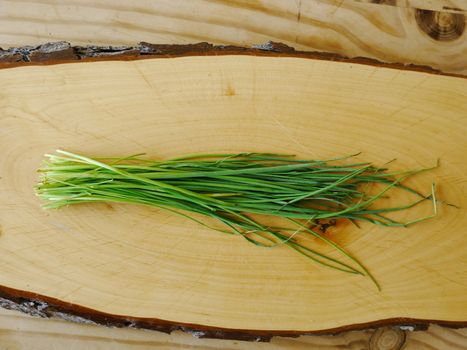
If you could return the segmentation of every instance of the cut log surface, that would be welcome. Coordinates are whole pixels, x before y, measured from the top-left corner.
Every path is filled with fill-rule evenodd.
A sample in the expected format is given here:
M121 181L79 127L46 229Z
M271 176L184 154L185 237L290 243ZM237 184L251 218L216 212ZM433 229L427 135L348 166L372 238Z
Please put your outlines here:
M0 225L1 297L46 312L66 312L109 324L138 322L149 328L184 326L196 329L263 335L312 333L394 322L437 322L443 324L465 325L467 312L467 231L467 185L465 155L467 148L467 82L466 78L346 62L337 62L299 57L264 57L232 54L223 56L194 56L127 61L110 61L19 67L0 70L0 149ZM32 191L43 156L59 148L90 155L122 156L143 152L156 159L196 152L277 152L312 158L327 158L362 152L356 159L383 164L395 158L391 169L430 167L440 158L440 166L413 179L410 184L427 195L434 180L441 202L437 218L406 228L395 229L366 225L337 225L329 236L363 261L381 283L382 291L378 292L367 278L351 276L317 266L281 246L273 249L257 248L238 237L223 235L163 211L140 206L117 204L81 205L45 212ZM402 220L431 214L432 207L428 202L399 215ZM393 204L408 201L404 196L395 194L388 201ZM328 248L315 242L317 248L329 253Z

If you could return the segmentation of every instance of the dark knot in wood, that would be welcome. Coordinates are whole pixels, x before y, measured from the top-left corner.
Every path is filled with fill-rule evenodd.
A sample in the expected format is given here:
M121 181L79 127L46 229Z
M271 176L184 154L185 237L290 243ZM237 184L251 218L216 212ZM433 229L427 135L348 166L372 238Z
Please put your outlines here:
M406 340L406 336L405 332L398 328L394 327L384 327L376 330L371 336L369 346L369 350L401 350Z
M415 14L415 18L420 29L432 38L438 41L450 41L458 39L464 32L466 24L466 19L464 14L447 12L416 9Z

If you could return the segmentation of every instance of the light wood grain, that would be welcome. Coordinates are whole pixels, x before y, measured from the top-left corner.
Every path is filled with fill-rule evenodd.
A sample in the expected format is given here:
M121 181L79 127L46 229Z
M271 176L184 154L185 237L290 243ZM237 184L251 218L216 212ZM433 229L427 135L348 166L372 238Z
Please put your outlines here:
M275 337L268 343L256 343L232 340L197 339L190 335L182 332L175 332L169 335L158 332L129 329L120 329L72 323L57 319L44 319L28 316L17 312L0 309L0 350L50 350L75 349L98 350L155 350L162 349L166 350L187 349L208 350L215 349L238 350L281 350L285 349L304 350L395 350L399 348L390 347L393 343L390 332L394 330L386 328L381 329L379 347L374 347L375 331L371 330L356 332L348 332L333 336L302 336L297 338ZM428 331L406 332L406 339L403 350L465 350L467 342L467 329L456 330L432 325Z
M449 10L453 8L463 10L467 9L467 1L382 1L383 5L345 0L271 0L267 1L223 0L200 0L186 1L164 0L144 0L133 3L121 0L78 1L70 0L59 1L43 0L32 1L16 0L0 2L0 47L14 47L25 45L35 45L56 40L70 41L74 45L100 44L105 45L133 45L141 41L156 43L190 43L204 41L220 44L230 44L246 46L262 43L270 40L283 42L298 49L327 51L353 57L358 56L370 57L385 61L426 65L448 72L467 74L467 31L465 27L465 11ZM447 6L449 11L439 13L421 12L412 6L437 10ZM394 3L399 6L386 6L385 3Z
M467 247L466 185L467 79L353 64L306 59L244 56L194 57L123 62L101 62L1 69L0 146L4 155L0 158L0 222L2 226L0 241L1 285L44 295L108 313L235 329L315 331L397 317L465 322L467 307L466 297ZM419 175L413 184L418 191L429 192L433 180L439 185L439 197L461 207L440 206L439 218L401 230L363 225L361 229L352 226L338 227L332 237L365 262L383 286L379 293L369 280L318 267L285 249L262 249L234 237L221 235L162 211L130 205L85 205L44 212L32 190L43 155L58 147L87 154L118 155L145 152L154 157L168 157L191 152L242 151L282 152L310 158L326 158L363 151L358 159L381 163L396 158L395 169L429 166L441 157L441 168ZM401 219L427 215L433 210L429 202L401 215ZM394 194L391 203L408 199Z

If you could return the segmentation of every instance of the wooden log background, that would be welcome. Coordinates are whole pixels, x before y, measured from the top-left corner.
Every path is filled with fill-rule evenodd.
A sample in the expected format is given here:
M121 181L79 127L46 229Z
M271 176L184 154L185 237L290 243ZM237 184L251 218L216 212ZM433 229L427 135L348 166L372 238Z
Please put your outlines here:
M272 338L270 342L257 342L233 340L207 339L198 339L189 334L179 331L168 334L158 332L133 329L110 328L88 324L80 324L58 319L40 319L9 310L0 309L0 350L13 350L26 349L31 350L94 349L117 350L157 350L161 349L168 350L185 349L208 350L216 349L237 350L281 350L285 349L302 350L324 349L329 350L343 350L347 349L356 350L431 350L435 349L452 350L463 350L467 341L467 332L463 330L450 329L432 325L425 331L408 332L395 328L387 327L362 331L345 332L337 335L301 336L296 338L276 337Z
M11 1L2 0L0 4L0 45L3 49L28 45L36 46L43 43L64 40L74 45L133 45L143 41L161 44L182 44L202 42L224 45L250 46L270 41L282 42L299 50L332 52L349 57L368 57L387 62L424 65L446 72L467 75L467 32L466 28L467 0L442 1L412 0L281 0L258 1L238 0L198 0L186 1L166 0L133 2L112 0L88 1L63 0ZM412 332L391 327L355 332L348 332L332 336L302 336L298 338L273 338L270 343L255 343L232 340L198 339L189 334L178 332L169 335L141 330L108 328L56 319L47 320L10 310L0 309L0 350L13 349L64 349L73 347L87 349L328 349L416 350L433 349L467 349L467 329L451 329L432 325L428 330Z
M369 57L384 61L426 65L448 72L467 74L466 0L440 0L436 1L416 0L262 0L177 0L143 0L135 2L116 0L65 0L61 1L45 0L25 1L0 1L0 47L7 48L63 40L75 45L134 45L141 41L162 44L183 44L204 41L217 44L249 46L269 41L282 42L299 50L314 50L331 52L351 57L360 56Z

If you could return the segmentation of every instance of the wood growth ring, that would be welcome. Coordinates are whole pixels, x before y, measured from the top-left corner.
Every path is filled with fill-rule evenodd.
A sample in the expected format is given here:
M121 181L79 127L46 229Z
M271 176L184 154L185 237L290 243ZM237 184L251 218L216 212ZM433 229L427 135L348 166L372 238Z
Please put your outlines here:
M420 29L433 39L439 41L452 41L458 39L464 32L466 19L464 14L460 13L455 13L436 11L425 10L417 9L415 13L415 18Z

